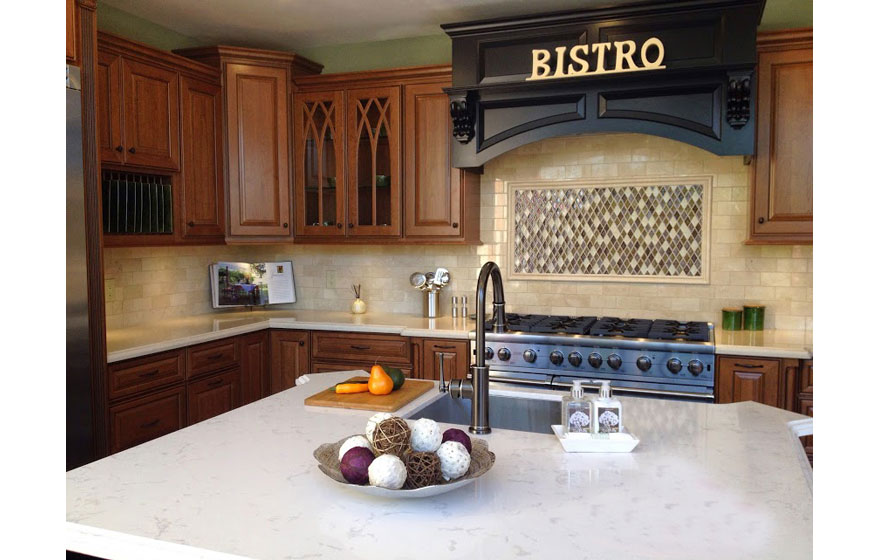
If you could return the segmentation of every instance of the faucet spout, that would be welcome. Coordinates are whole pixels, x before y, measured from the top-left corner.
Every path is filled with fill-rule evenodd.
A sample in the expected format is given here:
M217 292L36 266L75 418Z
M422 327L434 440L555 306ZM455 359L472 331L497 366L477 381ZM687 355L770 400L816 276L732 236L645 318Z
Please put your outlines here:
M503 286L499 266L491 261L483 265L477 281L476 302L475 364L471 366L471 380L460 380L450 387L452 396L458 398L468 398L472 399L470 432L477 434L486 434L491 432L489 421L489 368L485 363L486 350L485 333L486 290L490 279L492 280L493 294L493 332L503 332L506 328L506 319Z

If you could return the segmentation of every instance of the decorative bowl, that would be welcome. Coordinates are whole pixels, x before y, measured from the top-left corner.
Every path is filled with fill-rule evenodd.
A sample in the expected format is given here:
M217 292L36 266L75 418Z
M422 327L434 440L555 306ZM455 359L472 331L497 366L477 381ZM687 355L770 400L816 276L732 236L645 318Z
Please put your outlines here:
M470 484L490 470L495 462L495 454L488 450L488 443L484 440L471 437L472 447L470 467L466 475L458 479L438 484L415 489L406 489L394 490L367 485L359 485L348 483L341 473L338 455L341 446L351 435L333 443L323 444L316 449L313 454L318 461L318 469L335 482L347 488L360 493L374 496L390 498L422 498L443 494Z

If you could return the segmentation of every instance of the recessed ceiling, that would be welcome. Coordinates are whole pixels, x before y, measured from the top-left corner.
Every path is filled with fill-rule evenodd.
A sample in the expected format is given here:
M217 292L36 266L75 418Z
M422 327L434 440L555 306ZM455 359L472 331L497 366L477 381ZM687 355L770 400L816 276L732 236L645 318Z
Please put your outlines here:
M632 0L459 0L202 0L100 0L107 4L197 40L203 44L235 44L274 49L294 49L330 45L366 42L441 34L440 24L489 18L631 3ZM768 0L761 28L812 26L812 0Z

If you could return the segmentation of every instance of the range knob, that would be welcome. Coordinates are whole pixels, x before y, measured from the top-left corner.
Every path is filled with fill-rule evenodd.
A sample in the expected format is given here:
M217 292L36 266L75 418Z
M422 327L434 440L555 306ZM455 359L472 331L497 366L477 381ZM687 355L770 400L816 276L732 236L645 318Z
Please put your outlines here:
M508 361L511 357L511 353L509 349L505 347L498 350L497 355L500 360L504 361Z
M647 371L651 368L652 364L651 359L646 356L642 356L637 359L636 364L639 370L643 371Z
M701 361L694 359L696 360L691 360L688 364L688 371L694 376L698 376L703 370L704 366Z
M494 357L494 352L492 348L490 347L486 347L485 352L485 358L486 360L490 360Z
M581 354L577 352L573 352L568 355L568 360L571 365L575 367L579 367L582 363L583 358Z
M549 358L551 363L558 366L562 364L564 360L564 355L559 351L554 351L550 353Z
M670 358L667 363L667 368L672 374L677 374L681 371L683 366L681 361L677 358Z
M607 362L609 367L615 370L619 369L622 364L622 359L619 355L615 354L608 355Z
M526 362L530 363L534 363L536 360L537 356L536 352L532 349L528 349L523 352L523 358Z
M587 361L591 367L595 368L599 368L602 364L603 360L601 355L597 352L593 352L588 355Z

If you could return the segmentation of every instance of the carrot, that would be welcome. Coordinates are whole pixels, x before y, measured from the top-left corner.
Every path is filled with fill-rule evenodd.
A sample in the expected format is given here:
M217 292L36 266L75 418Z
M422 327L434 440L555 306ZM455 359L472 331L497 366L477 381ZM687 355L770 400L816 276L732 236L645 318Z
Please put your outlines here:
M335 393L340 394L347 394L368 392L369 388L367 383L340 383L335 386Z

